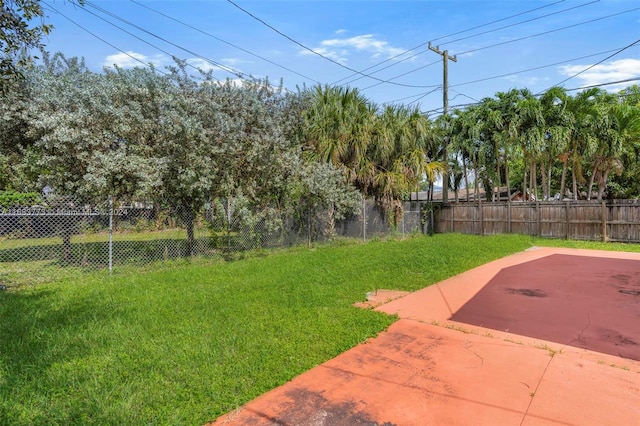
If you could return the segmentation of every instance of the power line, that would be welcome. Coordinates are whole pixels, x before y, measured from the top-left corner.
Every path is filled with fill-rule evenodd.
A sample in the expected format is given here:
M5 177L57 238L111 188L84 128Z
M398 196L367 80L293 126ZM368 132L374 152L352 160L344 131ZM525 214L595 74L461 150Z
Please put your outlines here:
M576 27L587 24L606 19L628 13L635 11L640 10L640 7L624 11L609 15L574 24L551 30L515 39L486 46L457 53L457 55L462 55L475 52L486 49L499 46L524 40L560 31L567 29Z
M512 72L490 77L483 78L456 84L450 85L450 88L481 82L526 72L533 71L554 66L563 64L574 61L602 55L607 53L616 52L615 54L608 57L599 62L600 64L623 50L628 48L640 41L640 39L631 45L622 48L618 48L587 55L545 65ZM389 103L393 103L420 96L424 97L432 92L428 91L387 102ZM602 84L602 85L617 84L636 80L638 79L631 78L631 79ZM595 86L586 86L581 88L571 89L564 89L568 91L578 90L601 86L597 85ZM434 112L442 110L442 107L434 110L430 110L430 112ZM455 105L454 107L458 107L466 105L476 105L474 104ZM462 94L462 96L468 97L472 99L470 96Z
M583 90L593 88L626 83L636 81L640 81L640 77L633 77L631 78L608 82L573 88L564 90L568 92L573 91ZM451 108L462 108L479 105L482 101L478 102L455 105ZM441 106L440 108L433 109L425 112L426 113L434 113L442 110ZM534 95L536 97L540 97L550 89L547 90ZM556 87L555 85L551 87Z
M567 81L591 69L609 59L617 55L627 49L628 49L637 44L640 43L640 38L632 43L620 49L612 54L592 65L567 78L553 86L552 87L561 85Z
M370 74L377 73L406 61L426 52L425 50L415 54L402 59L402 60L393 63L385 67L379 69ZM341 86L350 84L365 77L360 76L341 85ZM382 63L369 67L361 71L365 71L376 66L380 65ZM399 77L392 77L394 78L388 79L389 82ZM346 77L344 78L338 81L338 82L346 79L351 77ZM394 58L400 55L393 56ZM393 58L390 58L387 60L391 60ZM407 53L406 51L402 54ZM405 73L401 75L406 75ZM337 83L332 83L335 84ZM383 83L378 83L381 84Z
M250 76L248 76L242 72L233 68L217 62L204 56L192 51L172 42L125 19L111 12L88 1L84 1L86 5L95 9L122 22L147 34L162 41L188 53L193 56L202 59L211 64L214 65L227 72L234 75L239 78L245 80L255 80ZM82 9L104 20L97 15L89 11L85 8ZM150 44L139 37L135 36L138 39L148 44ZM105 22L109 23L120 29L121 28L105 20ZM127 32L129 35L134 35L128 32ZM154 47L161 51L160 49L152 45Z
M574 26L582 25L603 19L634 11L640 8L636 8L627 11L598 18L592 20L569 26L564 27L550 31L528 36L518 39L508 41L487 46L481 48L458 53L460 55L501 45L523 40L573 27ZM568 8L538 17L523 21L496 29L451 41L444 43L451 43L501 29L507 28L526 23L539 19L562 13L599 2L601 0L595 0L590 2ZM474 27L472 29L478 28L502 21L550 6L561 2L562 1L527 11L486 24ZM391 78L386 81L392 81L400 77L420 70L433 64L427 65ZM434 39L436 40L469 31L470 30L464 30L452 34ZM362 89L364 90L381 85L377 83ZM381 71L397 64L397 62L374 72ZM352 82L356 81L360 78L350 81Z
M583 25L604 19L639 10L639 8L632 9L583 22L576 24L563 27L545 32L532 35L483 47L459 53L456 55L461 55L486 49L535 37L570 28L581 25ZM501 29L523 24L535 20L554 15L589 5L601 1L599 0L595 0L593 1L552 13L513 24L496 29L444 43L451 43ZM417 71L426 67L425 66L389 79L386 81L390 81L413 72ZM379 85L380 84L375 84L362 89L365 90ZM467 29L450 35L459 34L468 31ZM493 21L493 23L508 19L510 18L504 18L497 21ZM393 64L382 69L385 69L395 65ZM433 40L437 40L448 36L444 36ZM485 25L481 25L473 28L478 28ZM520 15L530 12L530 11L519 14ZM551 4L553 5L559 3L558 2ZM531 11L541 9L538 8Z
M418 45L405 51L393 56L386 59L378 63L363 69L359 72L364 72L370 70L390 61L413 51L425 45L422 43ZM388 66L375 71L371 74L377 73L383 70L396 65L419 55L426 51L423 51L393 63ZM359 75L357 72L356 74L352 74L336 81L331 85L334 85L344 80L346 80ZM360 79L365 76L361 76L355 79L343 84L349 84Z
M456 87L471 84L514 75L546 68L567 63L578 60L589 58L594 56L598 56L603 54L612 52L618 49L611 49L609 50L597 53L574 58L554 63L531 68L520 70L498 75L474 80L456 84L449 86L452 87Z
M147 9L166 18L185 26L221 42L244 52L281 68L320 85L320 82L310 77L304 75L298 72L276 62L254 53L248 50L229 42L214 35L184 22L162 12L141 3L135 0L130 0L131 2Z
M407 106L409 106L416 103L422 99L430 94L435 92L442 88L442 86L441 86L434 89L423 94L423 95L416 99L408 103Z
M134 60L161 73L161 74L168 75L168 74L161 70L154 67L152 63L147 63L125 51L112 44L89 30L76 22L56 9L44 0L41 2L49 9L53 11L81 29L104 43L129 57Z
M456 97L462 96L477 102L481 102L481 101L477 99L465 94L452 89L452 91L457 92L455 93L459 93L458 94L452 98L452 100L458 98Z
M440 86L434 90L417 94L416 95L412 95L385 102L383 105L387 104L391 104L399 102L405 100L418 97L421 99L426 96L436 91L437 90L443 88Z
M487 26L513 18L519 16L529 13L564 2L566 0L560 0L553 3L543 6L529 10L513 15L483 24L470 28L453 33L443 36L430 40L432 42L460 34L480 28Z
M593 0L593 1L551 13L537 17L522 21L512 24L489 30L471 35L453 40L444 42L444 44L450 44L454 43L471 38L509 28L531 22L537 20L569 11L590 5L598 2L601 0Z
M640 81L640 77L634 77L630 78L616 81L598 84L569 89L563 89L567 91L571 91L582 90L592 88L605 86L610 85L614 85L631 82L634 81Z
M440 62L440 59L420 67L401 74L395 76L387 80L387 81L391 81L409 74L416 72ZM363 91L380 85L384 83L381 82L380 83L376 83L372 85L365 87L361 89ZM423 85L421 86L416 86L414 87L423 88L430 88L438 86L436 85Z
M564 2L566 0L560 0L553 3L532 9L487 23L473 27L447 35L436 38L431 40L432 42L437 40L466 32L487 26L519 16L529 13ZM363 72L370 70L419 48L426 45L422 43L401 53L378 63L361 70ZM383 68L377 70L369 74L374 74L389 68L428 51L425 48L423 51L393 63ZM331 84L337 84L344 80L354 77L357 74L353 74L336 81ZM349 84L362 78L361 77L344 84Z
M398 83L387 80L380 79L369 74L367 74L347 66L308 47L277 29L231 0L225 0L244 13L293 43L314 54L340 67L348 70L353 73L367 77L382 83L386 83L404 87L419 88L423 86Z

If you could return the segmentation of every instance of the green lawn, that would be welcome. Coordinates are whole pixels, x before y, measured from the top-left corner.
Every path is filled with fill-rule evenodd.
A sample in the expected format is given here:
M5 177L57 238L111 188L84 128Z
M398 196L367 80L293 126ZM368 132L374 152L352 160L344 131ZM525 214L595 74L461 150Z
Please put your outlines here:
M184 239L186 236L186 230L173 228L168 230L152 231L147 230L139 232L129 231L114 232L112 236L114 241L151 241L159 239ZM34 238L19 239L0 237L0 246L4 249L12 249L37 246L58 245L62 244L62 238L58 236L56 237ZM85 243L106 242L109 238L108 232L101 232L97 233L87 233L75 234L71 236L71 244ZM209 230L196 229L199 235L210 235Z
M355 244L293 249L227 263L203 260L160 264L111 276L104 273L61 275L57 282L0 292L0 425L203 424L388 328L395 318L371 311L351 307L375 288L415 290L486 262L535 245L552 244L596 248L640 250L640 246L610 245L534 239L523 236L480 237L451 234Z

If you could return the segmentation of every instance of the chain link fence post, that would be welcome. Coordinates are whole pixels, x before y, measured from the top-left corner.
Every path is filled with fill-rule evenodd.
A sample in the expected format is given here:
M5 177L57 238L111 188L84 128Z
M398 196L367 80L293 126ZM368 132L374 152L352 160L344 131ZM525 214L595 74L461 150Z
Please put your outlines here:
M113 198L111 195L109 198L109 212L108 210L109 218L109 230L108 251L108 270L111 275L113 271Z
M363 222L363 241L366 242L366 199L367 198L363 197L362 220Z
M102 270L110 274L131 268L190 257L232 259L235 252L299 245L312 246L314 242L330 241L335 237L357 239L366 242L373 236L393 234L385 222L384 213L371 200L361 199L361 211L331 224L331 214L307 205L298 216L274 210L252 212L245 208L238 208L234 199L222 199L204 206L189 217L153 202L129 202L125 204L112 195L100 202L91 204L74 199L61 197L43 200L41 205L9 207L0 208L0 282L12 286L29 285L53 281L57 277ZM402 236L415 231L415 212L408 212L409 216L403 219Z

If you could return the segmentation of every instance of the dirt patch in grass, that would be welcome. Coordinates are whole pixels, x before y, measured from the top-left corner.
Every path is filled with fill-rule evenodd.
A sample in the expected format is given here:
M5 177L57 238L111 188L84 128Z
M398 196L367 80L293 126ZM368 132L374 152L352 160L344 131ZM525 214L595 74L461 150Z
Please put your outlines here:
M366 301L362 302L358 302L353 305L356 307L368 309L374 308L381 305L402 297L403 297L411 292L406 291L392 290L385 290L382 289L366 293Z

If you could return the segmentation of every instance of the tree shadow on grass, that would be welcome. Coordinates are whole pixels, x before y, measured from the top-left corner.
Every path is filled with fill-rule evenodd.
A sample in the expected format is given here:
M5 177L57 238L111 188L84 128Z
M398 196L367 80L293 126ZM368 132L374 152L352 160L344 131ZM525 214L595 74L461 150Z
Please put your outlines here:
M112 319L116 314L119 318L128 317L122 308L107 300L93 297L89 294L73 297L65 297L57 288L40 288L34 291L0 291L0 405L0 424L79 424L78 419L86 414L85 410L92 410L82 401L76 400L73 395L86 386L85 380L92 375L96 375L96 366L90 362L110 343L102 341Z
M0 263L15 262L44 261L51 261L51 265L62 266L71 266L92 269L108 268L109 262L109 244L107 240L102 242L73 243L67 248L62 244L36 245L5 249L0 249ZM171 260L190 257L189 245L186 239L160 239L147 241L114 241L112 247L112 265L143 264L164 260ZM225 249L217 245L214 240L205 237L196 239L194 250L195 255L213 255L221 252Z

